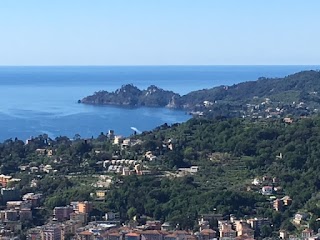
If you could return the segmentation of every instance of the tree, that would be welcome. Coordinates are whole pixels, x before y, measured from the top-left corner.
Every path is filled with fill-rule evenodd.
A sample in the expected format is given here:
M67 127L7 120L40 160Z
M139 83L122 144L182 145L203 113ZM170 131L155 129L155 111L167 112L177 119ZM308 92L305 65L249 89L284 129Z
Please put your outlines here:
M127 212L127 215L130 220L132 220L137 213L137 209L134 207L130 207Z
M272 233L272 229L271 226L267 225L263 225L261 228L260 233L261 237L265 238L267 237L271 237Z
M77 134L74 135L73 139L76 140L80 140L81 139L81 135L77 133Z
M291 219L287 219L282 223L281 228L282 229L289 231L287 232L292 232L296 230L296 228L292 223L290 220Z
M195 153L192 147L186 147L184 151L184 157L189 160L191 160L195 158Z

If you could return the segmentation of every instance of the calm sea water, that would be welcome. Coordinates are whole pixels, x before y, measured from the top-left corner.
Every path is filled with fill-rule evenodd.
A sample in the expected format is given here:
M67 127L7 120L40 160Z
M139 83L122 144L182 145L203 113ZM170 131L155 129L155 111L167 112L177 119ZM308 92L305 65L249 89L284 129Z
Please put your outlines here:
M319 66L170 66L136 67L122 66L124 67L0 67L0 141L10 138L17 137L24 140L32 136L36 136L45 132L51 137L56 137L62 135L72 137L76 134L86 137L96 136L101 132L105 132L112 128L117 134L129 136L132 132L131 127L135 127L141 131L150 130L164 123L170 124L185 121L191 117L183 112L160 108L147 108L129 109L106 106L91 106L79 104L76 101L99 90L115 90L124 84L131 83L141 88L145 88L152 84L162 88L184 94L195 90L222 85L230 85L244 81L255 80L259 77L282 77L302 70L319 69Z

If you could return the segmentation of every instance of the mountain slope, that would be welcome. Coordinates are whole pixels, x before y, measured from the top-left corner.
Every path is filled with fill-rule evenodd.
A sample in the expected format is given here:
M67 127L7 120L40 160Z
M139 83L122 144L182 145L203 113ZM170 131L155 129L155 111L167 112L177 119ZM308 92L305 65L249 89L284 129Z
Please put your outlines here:
M276 100L281 97L282 93L284 96L288 93L298 93L298 96L302 98L297 100L303 100L303 94L314 94L320 90L320 71L304 71L282 78L260 78L256 81L245 82L226 87L226 86L215 87L215 88L201 90L192 92L186 95L182 96L182 102L190 104L197 104L204 100L211 101L216 101L220 100L227 101L248 101L255 97L262 98L268 98Z

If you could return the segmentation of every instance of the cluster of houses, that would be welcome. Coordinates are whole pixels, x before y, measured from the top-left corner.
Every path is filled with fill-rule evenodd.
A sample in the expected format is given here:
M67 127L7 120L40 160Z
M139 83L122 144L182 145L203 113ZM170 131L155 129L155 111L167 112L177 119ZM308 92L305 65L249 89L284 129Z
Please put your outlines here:
M6 235L10 236L22 230L22 223L28 221L32 221L33 215L33 210L40 205L41 194L29 193L24 195L21 200L21 195L19 190L12 186L16 183L20 181L20 179L16 179L11 176L0 174L1 196L2 204L6 207L0 210L0 239L3 239Z
M127 160L124 159L120 160L105 160L103 163L103 167L107 169L107 172L111 173L115 173L123 175L131 175L131 173L130 169L132 170L134 167L138 165L140 161L136 160ZM132 173L133 175L133 172Z
M53 156L54 152L52 149L40 148L39 148L35 150L36 153L40 155L45 155L50 157Z
M1 190L2 198L6 205L6 209L0 210L0 239L4 239L8 236L14 235L20 232L22 228L22 224L29 221L31 222L33 219L33 212L36 211L40 204L40 200L43 194L28 193L20 197L20 193L17 189L13 188L2 188Z
M87 222L88 216L92 208L90 202L76 202L64 207L56 207L53 211L53 219L48 224L38 227L29 230L27 239L31 240L35 240L39 239L44 240L64 240L67 236L71 239L78 240L219 240L250 240L254 239L255 231L266 225L270 225L269 220L264 218L257 218L246 220L236 220L233 216L227 221L222 219L222 215L216 214L207 214L200 216L198 221L199 231L190 231L178 230L176 226L172 226L169 223L156 220L147 220L144 225L140 225L135 221L131 221L126 225L120 225L120 217L118 213L110 212L106 213L103 221L97 221ZM209 223L213 218L218 218L218 229L215 230L210 228Z
M141 161L135 160L127 160L121 159L123 160L105 160L103 163L103 167L107 169L107 172L112 173L116 173L124 176L135 175L146 175L150 174L150 171L146 169L145 168L142 164Z
M273 206L276 211L280 212L284 210L286 208L292 204L292 199L288 196L283 196L285 197L275 199L273 202Z
M263 226L270 226L271 223L270 223L269 219L265 218L253 218L245 220L243 219L238 220L233 216L231 216L229 220L220 220L218 221L219 233L220 238L218 238L223 240L236 239L240 239L253 240L256 233L256 232L261 230Z
M112 165L108 166L107 171L108 172L116 173L122 175L122 176L137 175L145 175L150 174L150 171L148 170L142 170L142 165L140 164L138 164L134 166L132 170L130 167L124 166L118 165L120 166L115 165Z
M51 165L47 164L48 165L41 164L37 166L34 165L36 164L31 164L27 165L23 165L19 166L20 171L29 171L31 173L54 173L58 171L54 169L53 168Z
M108 134L108 138L113 141L113 144L116 145L120 145L121 149L125 149L132 146L139 144L140 144L143 142L139 139L124 138L123 136L119 135L114 135L114 131L112 130L110 130Z
M55 207L53 210L53 217L50 222L45 225L33 228L28 231L27 240L63 240L67 239L80 240L254 240L256 233L260 231L265 226L272 225L268 218L236 219L232 214L229 220L224 220L222 215L218 214L202 214L198 220L199 231L190 231L178 230L177 226L173 226L169 223L156 220L147 220L144 225L140 225L135 221L131 221L126 225L121 225L120 217L118 213L110 212L106 213L103 221L94 221L88 222L88 218L89 214L92 210L92 202L71 202L69 206ZM301 232L301 236L291 236L285 231L281 230L277 239L296 240L320 240L320 235L307 228ZM210 228L209 222L213 219L216 219L218 223L218 228L214 229Z
M132 146L140 144L142 144L142 140L139 139L125 138L123 136L119 135L115 135L113 130L109 130L107 137L112 141L114 145L118 145L122 148L120 149L125 149ZM162 147L165 149L173 150L173 143L172 139L168 139L164 141ZM151 161L155 160L156 156L154 156L151 152L147 152L145 155L148 160Z
M310 228L306 228L301 232L300 236L293 235L289 235L285 230L280 230L279 233L279 237L280 239L289 240L320 240L320 232L316 233L311 229Z
M243 118L251 117L252 118L260 118L258 119L267 118L279 118L297 110L304 111L305 113L316 112L316 109L312 109L307 106L304 102L293 102L289 104L286 104L281 107L278 106L278 103L273 103L270 98L265 98L262 102L258 103L250 103L246 104L246 110L243 110ZM259 100L258 96L253 98L254 102ZM292 123L292 121L286 122L284 119L284 122L288 123Z
M260 192L261 194L269 197L272 202L272 206L275 211L281 212L287 209L292 203L292 197L288 196L279 197L279 191L281 191L281 187L278 186L278 182L277 178L268 176L264 176L261 178L256 178L252 181L252 185L256 186L256 187L260 188ZM292 222L293 224L303 229L303 226L307 227L302 231L300 236L290 235L284 230L279 230L279 238L289 240L320 240L320 233L314 233L314 231L308 228L308 224L302 224L307 222L309 215L308 213L299 212L294 215ZM282 158L282 153L276 158ZM285 120L291 124L290 119Z
M279 182L277 178L276 177L264 176L261 178L254 178L252 182L252 186L254 187L249 187L250 191L253 188L259 189L259 191L262 195L269 196L274 194L278 192L282 189L279 185Z
M6 186L11 184L11 183L13 184L17 182L19 182L22 180L20 179L11 177L13 176L1 174L0 177L0 185L3 187L8 187Z
M87 224L89 214L92 210L92 203L87 201L83 202L71 202L69 206L54 207L53 212L53 217L47 224L33 228L29 229L27 233L27 239L32 240L65 240L68 236L72 236L76 234L76 230Z
M112 181L112 177L105 175L100 175L99 174L98 179L94 184L93 182L91 186L97 188L107 188L111 185Z

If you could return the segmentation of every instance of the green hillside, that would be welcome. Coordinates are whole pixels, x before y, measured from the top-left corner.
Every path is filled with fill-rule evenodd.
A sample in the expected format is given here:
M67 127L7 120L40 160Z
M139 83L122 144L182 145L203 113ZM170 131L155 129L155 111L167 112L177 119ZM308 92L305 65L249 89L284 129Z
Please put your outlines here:
M220 100L231 101L251 101L254 97L263 98L269 98L272 100L276 100L280 101L287 98L280 95L293 95L296 101L300 101L306 99L305 95L316 94L314 93L320 91L320 71L304 71L282 78L261 78L256 81L245 82L229 86L224 86L192 92L182 97L182 101L185 103L189 103L193 102L194 104L199 103L205 100L214 101Z

